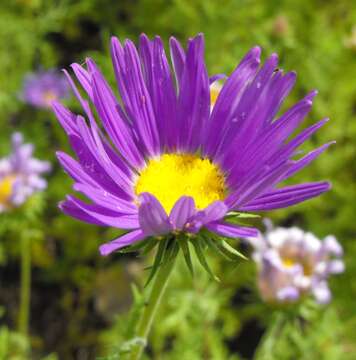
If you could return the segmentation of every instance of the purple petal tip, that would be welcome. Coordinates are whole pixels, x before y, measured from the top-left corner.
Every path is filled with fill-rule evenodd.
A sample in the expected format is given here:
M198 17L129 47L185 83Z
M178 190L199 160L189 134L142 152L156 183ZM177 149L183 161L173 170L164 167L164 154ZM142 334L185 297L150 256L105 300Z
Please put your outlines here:
M110 247L106 244L104 244L99 247L99 251L101 256L106 256L110 254L111 252Z

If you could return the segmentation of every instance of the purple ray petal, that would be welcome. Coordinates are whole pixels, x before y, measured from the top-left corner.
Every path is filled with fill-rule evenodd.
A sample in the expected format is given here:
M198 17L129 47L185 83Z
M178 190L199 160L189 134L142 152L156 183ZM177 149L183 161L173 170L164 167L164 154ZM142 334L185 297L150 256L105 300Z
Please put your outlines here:
M158 154L160 146L157 126L152 104L150 95L147 89L142 72L140 60L136 48L132 42L128 40L126 40L123 48L117 38L112 38L112 56L119 89L126 112L130 118L139 136L141 141L145 148L146 154L153 156Z
M242 176L245 173L247 168L250 173L256 171L256 169L261 167L261 164L268 162L271 158L280 148L284 142L301 122L310 110L312 102L304 99L295 106L279 119L275 121L272 125L265 129L264 133L260 135L257 139L249 144L245 144L244 149L239 145L239 152L240 156L236 157L233 152L224 155L224 160L222 163L223 168L232 173L229 177L229 184L232 188L237 181L241 182Z
M66 200L61 202L60 202L58 206L64 214L68 215L78 220L91 224L103 226L107 225L94 217L89 215L76 206L71 200Z
M78 162L71 157L65 153L58 151L56 154L59 161L64 169L75 181L91 185L93 187L99 187L99 186L95 180L84 171Z
M138 229L139 230L134 230L116 239L104 244L99 247L100 254L103 256L106 256L115 251L121 248L132 244L138 241L143 240L146 236L142 230Z
M206 228L210 231L222 236L234 238L243 237L241 238L257 237L259 233L257 229L248 227L244 227L233 224L226 223L222 222L213 222L206 225Z
M76 131L77 132L75 123L76 121L76 115L74 114L65 107L60 103L56 101L55 100L52 104L52 108L55 114L61 125L67 133L68 134L76 134Z
M262 178L258 181L252 182L246 181L245 186L241 189L229 195L225 202L229 208L237 209L243 206L253 199L264 193L268 189L272 188L276 184L277 184L287 171L291 168L291 163L287 163L267 171Z
M120 194L123 198L125 193L127 195L126 198L132 198L133 194L133 186L132 182L123 171L114 164L106 152L104 147L99 136L91 136L94 134L90 130L86 124L84 119L78 116L78 129L82 138L84 142L87 146L89 151L93 157L101 167L104 174L105 178L108 182L110 181L114 184L116 184L117 189L116 193Z
M70 195L66 199L71 202L73 206L74 206L81 210L91 217L95 218L99 221L107 226L110 226L121 229L134 229L140 227L139 222L138 215L134 214L123 215L118 212L113 211L95 204L88 204Z
M173 37L171 37L169 42L170 46L170 52L173 65L177 83L179 89L181 86L181 82L185 61L186 56L184 50L178 40L177 40Z
M200 146L204 128L209 117L210 111L210 92L208 74L204 62L203 54L204 50L204 42L201 34L191 41L189 45L182 77L181 86L178 101L178 109L177 120L179 133L178 148L181 151L185 151L194 153Z
M140 226L141 228L147 236L156 236L165 234L171 231L172 229L169 219L165 211L160 203L152 194L146 193L142 193L139 197L140 205L138 210Z
M194 200L192 197L184 196L182 196L175 204L172 209L169 216L170 220L176 230L177 229L182 230L188 221L193 217L196 212L196 210Z
M203 210L197 212L196 214L187 225L187 229L191 232L195 233L199 231L201 227L208 223L216 221L221 219L227 214L228 208L223 201L215 201Z
M111 210L124 214L137 214L138 212L137 206L132 203L119 198L112 194L102 189L98 189L84 184L76 183L73 187L74 190L82 193L89 199L100 206L105 207Z
M304 130L298 135L288 143L284 146L277 152L275 153L273 157L270 161L270 163L277 163L284 160L290 158L288 157L292 156L296 148L297 148L313 135L315 132L327 122L328 122L328 119L324 119L320 121Z
M269 192L260 197L255 199L249 203L241 207L241 211L257 211L270 210L290 206L319 195L329 190L330 188L330 183L326 182L315 182L317 183L302 184L291 186L289 186Z
M216 74L210 77L209 78L209 85L211 85L215 82L220 80L224 80L228 78L227 75L223 74Z
M174 143L174 137L176 132L174 124L176 124L177 103L177 99L171 72L161 39L157 37L151 42L144 33L140 38L140 54L143 61L147 87L151 96L152 103L157 123L158 133L160 138L161 152L167 147L172 150Z
M231 120L231 115L238 105L239 97L249 81L255 74L258 68L259 62L260 48L256 47L249 51L225 83L221 91L213 110L209 123L209 127L206 139L203 145L203 155L207 156L213 159L223 139L227 125Z
M322 153L331 145L337 143L334 141L327 143L316 149L310 152L302 158L295 162L293 166L291 168L285 175L284 179L286 179L290 177L307 166L316 158Z
M143 163L143 158L133 140L132 131L121 116L118 110L119 105L117 103L112 93L97 73L92 75L93 83L94 102L98 112L103 122L105 129L124 158L128 160L131 165L136 168L140 168Z

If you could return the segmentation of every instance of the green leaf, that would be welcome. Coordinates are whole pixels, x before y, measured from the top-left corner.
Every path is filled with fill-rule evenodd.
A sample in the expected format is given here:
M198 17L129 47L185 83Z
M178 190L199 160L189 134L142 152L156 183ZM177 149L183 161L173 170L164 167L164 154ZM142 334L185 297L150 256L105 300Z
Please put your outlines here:
M212 271L206 260L205 255L203 252L201 244L201 240L199 237L193 238L195 239L190 240L193 245L194 246L197 257L200 263L203 267L210 275L213 279L219 282L220 282L220 280Z
M181 248L182 249L186 264L192 276L194 276L194 271L190 253L189 245L187 239L183 236L182 236L178 238L178 241Z

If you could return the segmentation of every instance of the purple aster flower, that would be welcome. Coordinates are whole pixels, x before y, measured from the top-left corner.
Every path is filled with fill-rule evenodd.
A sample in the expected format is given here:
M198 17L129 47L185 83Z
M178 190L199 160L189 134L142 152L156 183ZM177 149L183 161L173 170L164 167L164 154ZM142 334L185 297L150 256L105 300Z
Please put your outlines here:
M21 205L26 201L26 199L34 193L45 189L47 185L46 181L40 175L50 170L50 164L32 157L33 149L33 144L24 144L22 135L19 133L14 133L12 136L12 153L7 157L0 159L0 212L2 212Z
M111 43L111 55L118 88L119 99L114 93L93 60L87 58L85 67L73 63L72 68L87 97L82 96L71 77L67 75L74 92L82 106L86 117L74 114L57 102L53 104L55 113L68 135L77 160L62 152L57 154L64 169L75 181L74 190L85 195L90 203L71 195L59 205L63 212L82 221L99 225L127 229L128 233L100 247L101 254L105 255L146 238L181 232L195 234L202 229L230 238L257 236L258 231L252 228L239 226L227 220L233 212L272 210L289 206L319 195L330 188L329 182L314 182L277 188L278 184L306 166L331 144L325 145L296 160L297 148L327 121L323 120L306 129L289 141L291 135L310 111L316 91L312 91L283 115L276 116L281 104L294 85L296 76L294 72L285 73L277 68L277 54L273 55L260 67L260 47L252 48L224 83L211 112L210 84L220 76L209 78L204 59L204 39L202 34L189 40L186 51L174 37L170 41L171 67L160 38L149 39L142 34L138 48L128 39L122 44L114 37ZM95 122L100 119L100 126Z
M41 108L49 108L54 100L59 100L68 97L69 93L69 88L68 83L65 78L62 74L55 70L50 70L46 71L40 71L36 73L28 75L25 79L22 93L22 97L25 102L36 107Z
M328 277L332 274L340 273L344 271L344 264L341 258L343 254L342 248L334 236L327 236L322 242L311 233L303 231L295 226L291 228L278 228L274 229L270 228L265 235L251 240L255 248L253 256L258 265L259 270L258 281L258 286L262 297L265 301L282 303L298 301L303 295L309 294L313 294L317 302L322 303L326 303L330 301L331 295L327 282Z

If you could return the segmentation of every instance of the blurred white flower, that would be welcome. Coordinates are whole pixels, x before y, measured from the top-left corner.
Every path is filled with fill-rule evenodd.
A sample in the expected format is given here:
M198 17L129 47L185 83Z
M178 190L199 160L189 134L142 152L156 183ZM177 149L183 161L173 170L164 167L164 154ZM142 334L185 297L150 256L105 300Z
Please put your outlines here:
M47 183L40 175L50 170L50 164L32 157L33 149L33 144L24 144L22 135L19 133L14 133L12 136L12 153L7 157L0 159L0 213L23 204L29 196L36 192L46 189Z
M274 229L269 223L267 232L263 235L250 241L254 247L253 257L258 265L258 285L262 298L268 302L277 302L281 303L298 301L302 295L312 294L318 303L328 303L331 298L331 293L328 286L327 281L330 274L340 273L344 271L344 264L341 258L343 254L342 248L334 236L330 235L325 238L321 241L311 233L305 232L297 227L285 228L278 227Z

